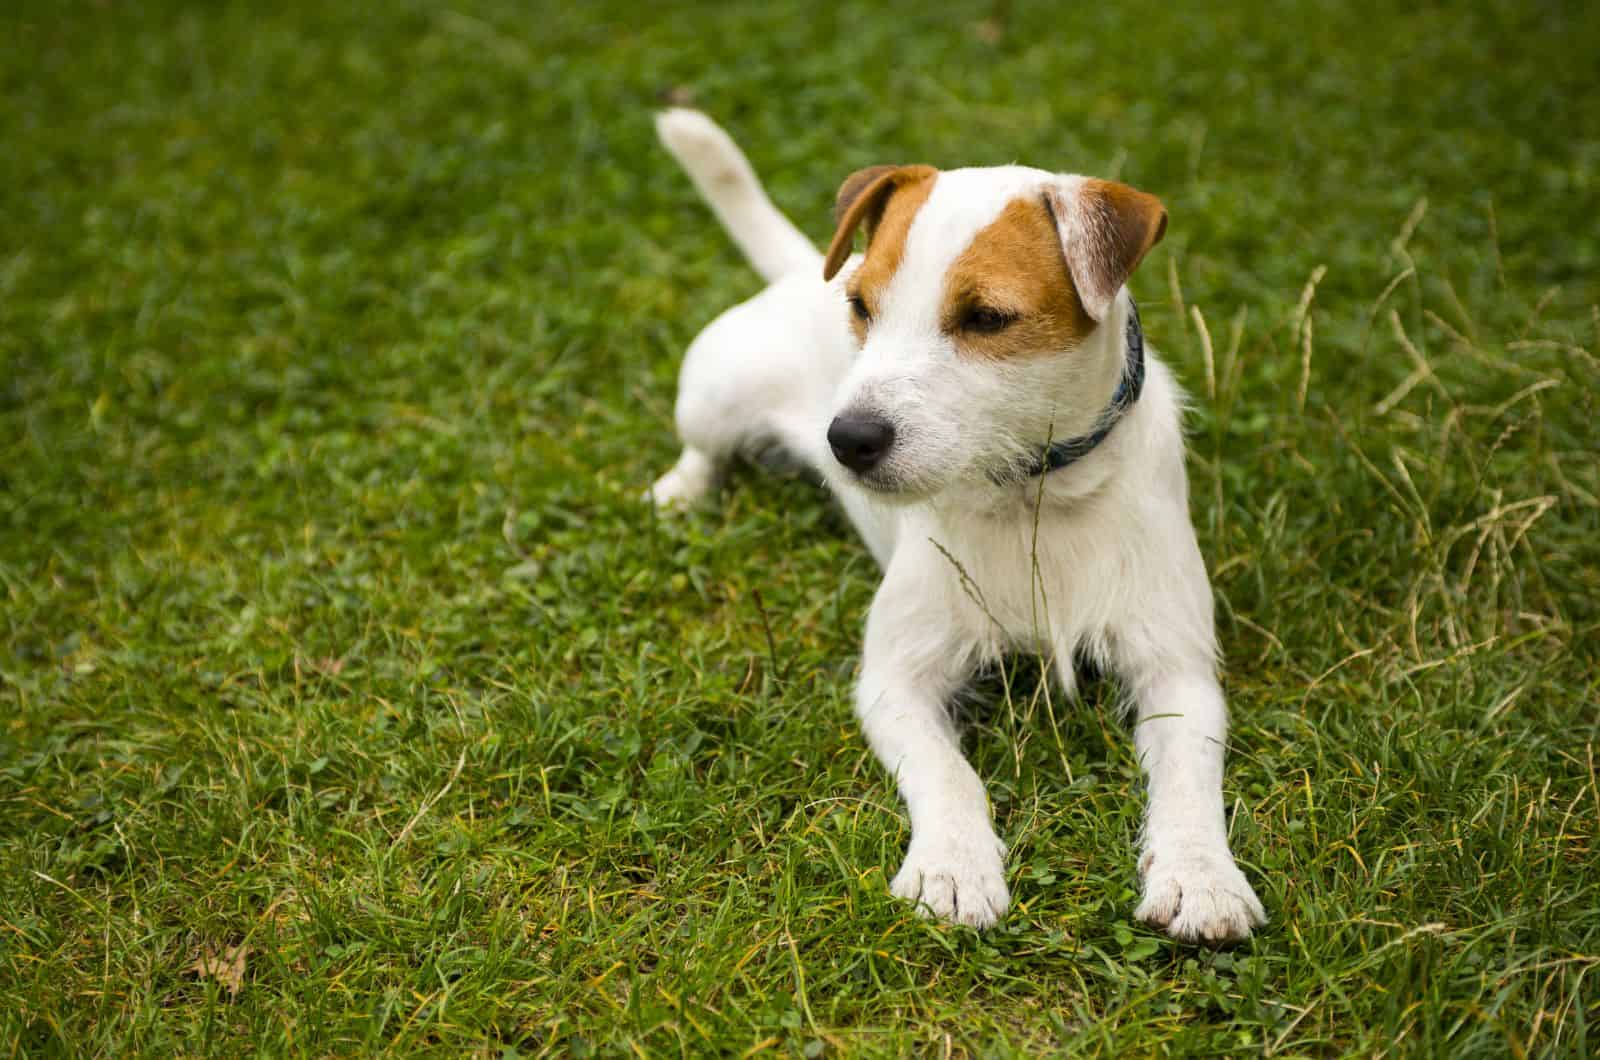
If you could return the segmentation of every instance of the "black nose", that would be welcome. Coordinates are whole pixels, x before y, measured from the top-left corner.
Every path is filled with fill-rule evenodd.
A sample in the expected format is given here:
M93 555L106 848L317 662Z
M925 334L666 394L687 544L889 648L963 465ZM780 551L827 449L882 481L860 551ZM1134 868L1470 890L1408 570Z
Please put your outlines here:
M827 433L827 440L837 460L846 467L858 473L865 473L877 464L889 450L894 440L894 428L887 420L871 415L842 415L833 419Z

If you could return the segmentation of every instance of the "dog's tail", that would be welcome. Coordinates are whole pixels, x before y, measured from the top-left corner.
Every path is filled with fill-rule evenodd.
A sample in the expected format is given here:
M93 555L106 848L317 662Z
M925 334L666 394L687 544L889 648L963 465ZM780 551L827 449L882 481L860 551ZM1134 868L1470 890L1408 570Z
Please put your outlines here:
M795 270L814 269L820 278L823 258L814 245L780 212L767 195L750 163L728 134L703 113L687 108L673 108L657 114L656 127L660 140L679 161L714 212L758 272L770 283Z

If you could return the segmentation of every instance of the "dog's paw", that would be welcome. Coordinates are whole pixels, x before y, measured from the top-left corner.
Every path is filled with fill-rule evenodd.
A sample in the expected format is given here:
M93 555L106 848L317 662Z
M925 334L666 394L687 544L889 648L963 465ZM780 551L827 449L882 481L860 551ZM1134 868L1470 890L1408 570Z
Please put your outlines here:
M1010 900L1004 873L1004 847L986 825L981 831L975 829L969 834L949 834L923 839L914 837L904 863L889 887L895 896L914 902L920 913L982 929L994 925L1008 909Z
M1162 928L1175 939L1216 945L1248 938L1253 928L1264 926L1267 920L1263 906L1226 849L1176 845L1147 850L1140 862L1144 894L1134 916L1152 926Z
M666 511L686 509L700 501L712 491L716 481L715 466L709 458L694 450L686 449L674 467L659 478L644 495L644 499L655 505L657 509Z

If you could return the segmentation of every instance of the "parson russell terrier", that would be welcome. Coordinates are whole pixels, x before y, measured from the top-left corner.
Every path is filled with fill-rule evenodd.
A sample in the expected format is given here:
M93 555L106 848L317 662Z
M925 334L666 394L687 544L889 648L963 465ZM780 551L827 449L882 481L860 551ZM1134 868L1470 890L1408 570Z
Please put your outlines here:
M1216 942L1243 938L1266 921L1263 907L1229 852L1222 789L1226 715L1219 685L1211 590L1188 512L1179 387L1147 347L1125 282L1167 226L1159 199L1119 183L1016 166L942 170L923 165L877 165L849 175L837 193L835 233L823 255L775 208L734 141L702 113L675 108L658 116L657 132L770 287L718 317L691 344L682 367L675 414L682 457L648 492L658 507L682 506L709 493L732 458L780 450L823 476L885 572L867 619L855 710L872 749L897 781L912 823L909 849L890 889L932 915L982 928L995 924L1009 906L1004 857L981 781L963 756L947 703L979 666L1012 652L1041 652L1068 691L1081 654L1119 676L1136 713L1135 744L1149 783L1139 868L1144 893L1135 915L1180 939ZM866 253L851 254L856 230L866 232Z

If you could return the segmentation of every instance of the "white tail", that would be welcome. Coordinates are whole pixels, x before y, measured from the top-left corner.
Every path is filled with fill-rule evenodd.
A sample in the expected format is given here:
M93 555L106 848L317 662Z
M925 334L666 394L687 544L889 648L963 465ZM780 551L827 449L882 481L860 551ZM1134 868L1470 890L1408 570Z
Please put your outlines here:
M811 268L821 275L822 257L814 245L777 209L765 192L753 168L730 136L706 115L693 109L673 108L656 115L657 136L678 161L756 270L770 283L796 270Z

